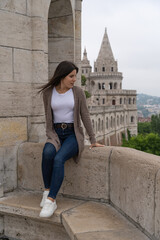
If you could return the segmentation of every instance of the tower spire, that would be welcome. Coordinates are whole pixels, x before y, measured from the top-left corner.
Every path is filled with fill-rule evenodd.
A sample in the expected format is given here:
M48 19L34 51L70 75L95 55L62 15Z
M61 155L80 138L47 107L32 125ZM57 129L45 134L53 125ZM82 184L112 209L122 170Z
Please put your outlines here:
M114 61L114 58L112 50L110 44L109 39L107 33L107 28L105 28L105 31L102 42L98 56L97 60L102 60L100 61L107 59L113 61Z

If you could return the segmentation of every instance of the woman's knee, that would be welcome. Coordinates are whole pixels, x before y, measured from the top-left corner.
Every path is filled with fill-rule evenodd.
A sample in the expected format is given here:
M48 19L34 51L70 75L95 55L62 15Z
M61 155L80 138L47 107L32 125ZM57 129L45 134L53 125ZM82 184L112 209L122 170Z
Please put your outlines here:
M49 143L46 143L43 149L43 154L42 152L43 157L54 157L56 153L56 150L53 144Z
M65 162L63 158L59 155L57 154L54 159L54 167L63 167L64 166L64 162Z

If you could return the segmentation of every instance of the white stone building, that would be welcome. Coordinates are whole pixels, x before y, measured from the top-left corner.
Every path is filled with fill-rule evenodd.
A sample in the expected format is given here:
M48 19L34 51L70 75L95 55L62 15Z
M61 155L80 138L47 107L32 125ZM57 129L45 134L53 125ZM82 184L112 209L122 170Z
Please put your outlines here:
M92 73L89 59L88 61L86 49L84 51L82 63L82 73L87 79L84 89L91 93L91 96L88 100L88 104L93 126L95 131L97 140L102 142L108 145L117 145L121 144L122 132L127 136L127 129L130 131L131 135L137 135L137 118L136 95L136 90L122 90L122 81L123 77L121 72L118 72L117 60L115 61L107 34L106 28L101 46L97 59L94 64L94 70Z

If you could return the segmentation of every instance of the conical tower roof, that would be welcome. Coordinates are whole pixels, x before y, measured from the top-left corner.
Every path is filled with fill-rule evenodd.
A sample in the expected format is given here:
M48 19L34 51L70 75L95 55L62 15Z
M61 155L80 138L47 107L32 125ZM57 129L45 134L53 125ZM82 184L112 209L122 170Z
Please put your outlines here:
M112 50L110 44L109 39L107 34L107 30L105 27L105 31L101 46L98 56L97 61L103 61L108 60L115 61L114 58Z
M90 64L89 60L88 60L86 48L85 46L84 50L82 63L85 64Z

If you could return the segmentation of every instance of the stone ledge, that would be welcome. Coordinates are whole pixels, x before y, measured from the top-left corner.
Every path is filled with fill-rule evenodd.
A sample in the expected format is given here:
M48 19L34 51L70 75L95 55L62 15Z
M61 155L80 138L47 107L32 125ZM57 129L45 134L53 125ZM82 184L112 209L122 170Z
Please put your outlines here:
M85 240L96 239L103 240L109 238L113 240L149 240L149 239L108 204L104 204L91 201L83 201L58 197L57 200L58 209L56 210L54 215L50 218L46 219L39 218L39 213L40 209L39 205L41 198L42 194L34 192L22 192L18 191L8 195L0 200L0 214L6 216L6 220L8 225L15 219L19 225L21 220L28 224L32 224L33 229L34 223L36 227L41 226L43 221L46 230L52 226L54 228L55 225L63 224L71 240ZM30 234L28 232L28 239L34 239L29 236ZM25 235L23 239L27 239Z

